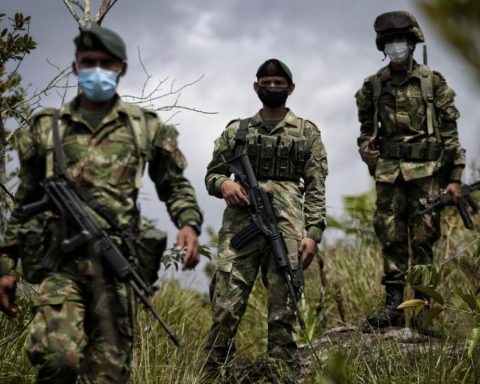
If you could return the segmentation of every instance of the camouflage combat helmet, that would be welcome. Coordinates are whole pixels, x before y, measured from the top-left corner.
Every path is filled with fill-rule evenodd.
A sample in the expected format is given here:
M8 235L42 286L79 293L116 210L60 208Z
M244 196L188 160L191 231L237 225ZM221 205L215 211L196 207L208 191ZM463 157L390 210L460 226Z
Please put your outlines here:
M404 11L394 11L381 14L376 19L374 23L374 28L377 34L376 41L377 49L383 52L386 40L394 36L402 35L407 37L411 42L415 44L420 42L424 42L424 35L414 16L408 12Z

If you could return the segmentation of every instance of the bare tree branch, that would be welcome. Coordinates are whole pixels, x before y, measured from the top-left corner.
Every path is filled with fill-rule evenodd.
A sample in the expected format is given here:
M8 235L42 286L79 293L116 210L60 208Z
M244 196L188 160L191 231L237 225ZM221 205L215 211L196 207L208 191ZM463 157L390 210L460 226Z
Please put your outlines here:
M164 124L168 124L169 122L173 120L174 117L178 115L181 111L177 111L170 116L164 121Z
M217 114L220 112L208 111L206 111L192 107L188 107L175 104L172 104L174 105L160 107L155 110L158 111L169 111L175 109L179 109L186 110L198 113L210 115Z
M82 23L82 19L80 17L75 11L72 6L72 1L70 0L63 0L64 3L70 13L79 25L81 28Z
M83 29L88 28L91 24L91 0L84 0L84 8L83 25L81 25L81 29Z
M96 15L93 21L96 25L101 25L105 16L109 11L115 4L118 0L102 0L102 2Z
M79 3L81 2L77 0L70 0L71 3L79 8L82 12L83 13L84 13L84 9L83 4Z
M157 111L171 111L175 109L187 110L204 114L217 114L218 112L205 111L194 107L183 106L179 104L179 101L182 93L185 89L194 85L201 81L205 75L202 75L195 80L187 83L177 88L175 78L171 82L168 90L163 91L162 87L169 78L159 79L157 83L153 88L149 90L149 86L153 78L147 69L142 59L139 46L137 49L138 55L138 59L146 77L141 92L140 96L128 95L121 95L125 99L130 99L129 101L140 106ZM171 97L175 97L174 102L168 105L160 107L155 105L157 101ZM177 111L165 121L169 121L181 111Z

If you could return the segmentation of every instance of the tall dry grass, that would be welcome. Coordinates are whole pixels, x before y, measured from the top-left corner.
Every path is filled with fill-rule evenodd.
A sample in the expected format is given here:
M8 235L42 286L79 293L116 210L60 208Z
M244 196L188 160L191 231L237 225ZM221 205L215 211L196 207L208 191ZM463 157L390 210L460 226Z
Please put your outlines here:
M464 351L465 339L477 321L474 316L447 309L434 324L444 331L449 346L435 350L423 345L423 353L405 355L395 341L379 342L375 354L356 346L349 349L331 350L330 357L321 361L306 379L305 383L399 383L460 383L471 384L480 382L478 354L471 359L463 353L451 353L451 343L458 346L457 350ZM194 290L182 288L178 281L164 281L152 301L156 308L182 339L182 348L176 348L150 316L142 309L138 316L138 328L132 365L131 382L141 384L166 383L193 384L201 383L202 371L206 356L204 346L210 325L211 311L208 296ZM321 294L321 283L318 263L314 262L306 272L306 299L303 305L308 331L316 339L326 330L342 324L336 299L342 298L347 325L360 325L365 317L383 303L383 290L380 284L382 262L379 245L370 230L360 225L357 232L350 230L348 235L338 236L335 241L327 242L322 252L325 264L326 283L322 314L317 315L315 309ZM441 282L438 289L454 307L465 308L453 290L459 290L476 294L480 285L478 274L479 239L476 233L464 230L455 215L446 215L443 221L444 236L436 247L436 261L441 267ZM24 328L29 318L29 295L21 299L22 307L20 318L12 320L0 314L0 383L34 383L34 373L22 349L25 336ZM234 364L249 364L265 354L267 341L266 306L266 292L261 282L257 281L237 336L237 355Z

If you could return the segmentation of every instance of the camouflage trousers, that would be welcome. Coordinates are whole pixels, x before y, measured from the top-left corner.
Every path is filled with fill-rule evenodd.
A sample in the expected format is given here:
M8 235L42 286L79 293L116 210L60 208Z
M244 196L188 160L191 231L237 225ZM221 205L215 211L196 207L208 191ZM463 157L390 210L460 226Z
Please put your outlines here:
M248 298L260 269L263 283L267 289L268 301L268 353L270 357L290 362L294 361L294 354L297 348L296 339L296 316L291 303L284 277L280 272L270 251L270 247L264 237L259 236L240 250L235 250L230 246L230 241L234 234L220 231L217 268L210 286L210 297L212 302L213 312L212 326L209 334L206 348L208 355L206 367L207 371L213 373L223 366L228 366L235 352L235 346L234 339L241 319L246 309ZM285 239L292 268L296 268L298 264L298 252L299 242L295 239Z
M418 215L418 212L427 206L429 196L434 196L440 194L440 187L438 181L433 177L429 177L406 181L400 175L393 184L377 182L376 187L377 196L376 205L376 211L374 215L374 226L376 234L383 247L384 273L381 284L404 284L405 276L409 265L410 247L411 249L411 265L431 265L433 260L433 245L440 237L440 215L436 211L423 215Z
M30 362L38 368L37 383L75 383L77 379L82 383L124 383L128 380L133 341L134 302L130 288L121 283L99 279L76 281L61 273L52 273L41 283L39 295L34 304L35 316L25 345Z

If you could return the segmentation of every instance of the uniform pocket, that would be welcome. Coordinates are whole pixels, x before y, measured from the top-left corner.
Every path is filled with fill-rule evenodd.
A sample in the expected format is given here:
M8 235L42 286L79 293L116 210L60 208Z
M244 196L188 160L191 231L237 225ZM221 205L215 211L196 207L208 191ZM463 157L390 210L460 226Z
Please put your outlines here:
M258 177L261 179L273 179L275 172L275 156L276 148L277 136L268 136L262 135L259 139L261 139L260 146L260 155L258 167Z
M137 170L140 164L142 153L137 153L133 137L121 132L115 132L108 136L108 141L104 144L102 144L98 155L101 160L97 163L102 164L109 169L109 184L115 186L119 186L126 184L135 187L135 182Z
M19 246L19 251L22 264L22 269L26 280L32 283L39 283L44 272L41 267L42 260L45 253L43 228L27 227L29 228L20 228L17 234L17 239Z
M149 228L140 231L135 242L138 264L140 273L146 280L149 285L152 285L157 280L157 276L163 254L166 248L167 234L164 232L155 228Z
M290 179L293 175L293 166L291 158L292 142L292 138L283 136L281 136L278 143L276 153L276 176L280 179Z
M217 257L216 264L216 269L221 272L230 273L232 269L235 256L235 250L231 247L230 242L235 233L227 232L222 230L219 232L218 247Z

